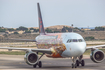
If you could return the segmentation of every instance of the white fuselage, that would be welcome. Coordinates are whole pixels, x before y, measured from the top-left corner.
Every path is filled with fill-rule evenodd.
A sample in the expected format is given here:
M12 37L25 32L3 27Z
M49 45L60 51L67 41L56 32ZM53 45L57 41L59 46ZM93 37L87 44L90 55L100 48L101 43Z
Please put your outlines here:
M82 36L80 34L74 33L67 33L65 34L64 34L62 38L63 38L63 43L65 44L66 48L66 49L62 54L61 56L64 57L78 57L82 55L83 55L84 51L85 53L86 47L86 43Z
M86 47L86 43L81 35L77 33L72 32L70 33L55 33L43 35L40 35L36 37L37 45L38 48L41 49L46 49L50 48L54 49L53 55L54 56L50 55L55 58L58 57L78 57L82 55L83 55L84 51L85 53Z

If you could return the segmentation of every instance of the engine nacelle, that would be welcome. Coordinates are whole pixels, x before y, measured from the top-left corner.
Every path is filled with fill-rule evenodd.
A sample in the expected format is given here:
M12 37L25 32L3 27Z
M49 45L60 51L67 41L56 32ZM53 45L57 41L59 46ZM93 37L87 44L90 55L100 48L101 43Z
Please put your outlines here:
M34 52L29 52L25 54L24 59L25 60L27 64L31 65L35 65L38 61L38 55Z
M90 57L93 62L98 63L99 63L103 61L105 56L103 51L99 50L95 50L91 52Z

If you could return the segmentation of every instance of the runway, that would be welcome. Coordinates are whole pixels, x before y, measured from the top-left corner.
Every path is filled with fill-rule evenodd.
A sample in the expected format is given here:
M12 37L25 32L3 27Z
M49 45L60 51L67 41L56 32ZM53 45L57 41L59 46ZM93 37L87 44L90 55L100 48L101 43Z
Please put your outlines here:
M24 59L24 55L0 55L0 70L12 70L10 69L15 70L21 70L19 69L26 70L41 70L39 69L43 70L47 70L45 69L50 70L71 70L72 68L71 69L71 64L72 62L70 58L56 58L58 59L52 58L48 58L44 56L41 58L41 59L43 66L42 68L38 68L37 66L37 68L33 68L33 67L25 63ZM105 60L101 63L96 63L92 62L90 58L88 57L90 56L84 56L85 64L85 66L84 67L80 66L76 68L72 69L75 70L105 70Z

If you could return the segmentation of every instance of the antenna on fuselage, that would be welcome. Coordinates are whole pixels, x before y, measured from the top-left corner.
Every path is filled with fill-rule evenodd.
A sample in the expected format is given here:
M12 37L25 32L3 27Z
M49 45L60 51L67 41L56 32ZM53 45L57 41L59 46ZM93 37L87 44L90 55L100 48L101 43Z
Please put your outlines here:
M73 24L71 25L72 29L72 33L73 31Z

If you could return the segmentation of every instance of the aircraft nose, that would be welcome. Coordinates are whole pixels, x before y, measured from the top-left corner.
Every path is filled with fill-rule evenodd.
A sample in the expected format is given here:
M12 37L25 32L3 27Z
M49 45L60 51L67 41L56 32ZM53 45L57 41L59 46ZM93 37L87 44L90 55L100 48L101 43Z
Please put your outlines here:
M83 54L85 52L86 48L86 44L84 43L80 43L75 47L77 47L77 51L81 54Z
M76 43L78 44L73 44L72 47L69 48L71 49L70 52L73 57L74 56L79 56L83 54L85 52L86 48L86 44L84 43Z
M73 56L77 57L80 56L85 52L86 48L86 43L73 43L75 44L70 44L66 45L67 50L64 51L62 55L64 56L68 56L69 57Z

